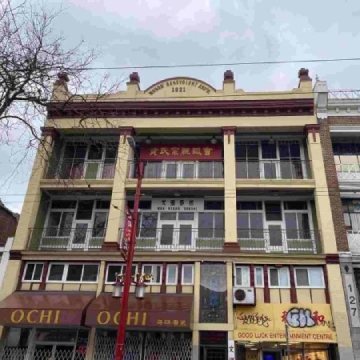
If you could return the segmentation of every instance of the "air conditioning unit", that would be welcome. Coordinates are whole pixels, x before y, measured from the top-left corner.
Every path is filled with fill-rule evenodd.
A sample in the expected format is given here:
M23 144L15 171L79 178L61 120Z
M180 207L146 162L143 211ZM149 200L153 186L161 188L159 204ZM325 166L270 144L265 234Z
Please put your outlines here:
M251 305L255 305L255 289L252 287L234 287L233 290L233 304Z

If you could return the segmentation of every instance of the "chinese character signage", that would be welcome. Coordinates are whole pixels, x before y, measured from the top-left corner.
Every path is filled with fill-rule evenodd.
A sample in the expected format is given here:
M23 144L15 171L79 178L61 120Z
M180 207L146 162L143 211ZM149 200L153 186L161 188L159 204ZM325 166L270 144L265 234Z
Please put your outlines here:
M189 161L198 160L222 160L222 144L214 144L188 145L177 145L171 144L167 145L141 145L140 159L148 161L157 160L191 160Z
M152 198L152 211L163 211L184 212L198 212L204 210L204 199L179 198Z
M285 325L288 325L290 341L311 342L336 343L336 335L332 317L330 305L326 304L260 304L255 307L237 307L235 311L235 330L234 339L240 341L248 341L252 342L267 341L286 341L286 336Z

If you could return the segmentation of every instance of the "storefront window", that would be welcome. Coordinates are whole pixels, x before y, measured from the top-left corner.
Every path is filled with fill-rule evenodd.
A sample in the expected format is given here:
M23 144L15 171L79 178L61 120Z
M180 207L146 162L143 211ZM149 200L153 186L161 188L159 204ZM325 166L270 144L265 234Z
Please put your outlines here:
M201 264L200 285L201 283L200 292L200 322L207 323L227 323L227 305L226 298L227 292L226 283L227 285L226 276L226 268L225 264Z

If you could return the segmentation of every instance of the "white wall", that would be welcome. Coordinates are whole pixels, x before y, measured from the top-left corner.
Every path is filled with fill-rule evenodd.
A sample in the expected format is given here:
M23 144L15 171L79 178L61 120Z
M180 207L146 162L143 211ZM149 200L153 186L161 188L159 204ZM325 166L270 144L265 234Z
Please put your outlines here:
M0 254L2 254L0 261L0 289L1 289L3 282L4 277L5 275L6 269L9 259L10 254L10 250L12 246L14 238L8 238L6 243L4 247L0 247Z

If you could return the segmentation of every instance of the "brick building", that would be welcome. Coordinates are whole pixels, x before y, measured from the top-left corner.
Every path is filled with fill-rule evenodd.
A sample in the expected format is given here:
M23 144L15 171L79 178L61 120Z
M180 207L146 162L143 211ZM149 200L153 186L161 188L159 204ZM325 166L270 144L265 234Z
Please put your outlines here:
M326 81L316 81L314 88L316 103L317 116L319 120L321 140L323 148L323 154L332 210L332 214L336 236L337 246L339 251L348 313L352 336L355 359L360 359L360 331L359 308L360 274L360 93L355 90L329 90Z
M19 215L14 213L7 208L0 199L0 246L5 246L6 242L9 237L14 237L18 223Z
M55 84L47 120L42 130L51 157L49 162L40 151L37 155L10 257L0 301L0 324L4 326L0 360L46 358L100 360L113 358L121 301L111 296L116 274L125 272L119 246L127 235L128 210L133 208L137 179L136 162L144 166L133 273L151 273L144 300L136 300L132 286L127 323L126 359L197 360L222 360L234 358L235 351L237 360L280 360L285 358L287 333L290 340L289 359L353 360L353 353L333 221L332 192L328 191L322 147L322 136L315 112L311 80L306 69L300 69L298 88L281 92L253 93L237 88L232 71L225 71L221 90L200 80L183 77L162 80L142 91L138 73L131 74L126 90L100 98L88 94L85 101L72 97L67 88L68 77L61 74Z

